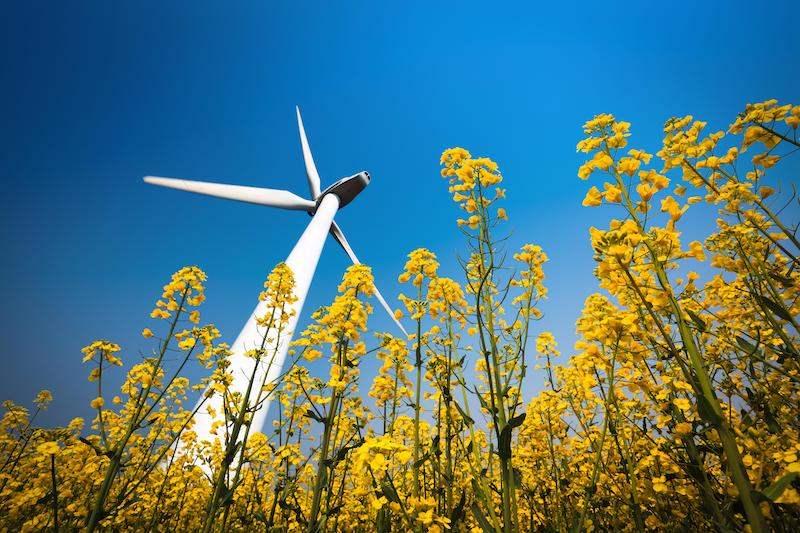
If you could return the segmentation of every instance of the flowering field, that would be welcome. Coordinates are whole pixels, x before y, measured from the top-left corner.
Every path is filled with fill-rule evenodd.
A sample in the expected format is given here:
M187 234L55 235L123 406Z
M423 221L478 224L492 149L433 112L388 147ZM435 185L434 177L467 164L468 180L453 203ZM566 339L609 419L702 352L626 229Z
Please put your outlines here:
M5 402L0 427L0 526L1 530L318 531L800 531L800 285L797 199L792 175L780 174L781 162L799 149L800 107L769 101L748 106L724 131L708 131L706 123L689 116L666 121L662 148L654 155L632 147L629 123L601 114L586 123L577 149L588 156L577 177L591 182L583 206L606 206L614 214L606 229L589 228L599 292L588 297L577 323L578 343L563 356L552 334L537 329L548 255L533 243L516 250L503 249L510 223L503 207L503 178L495 162L457 147L443 152L441 173L463 214L457 224L463 234L462 271L445 278L435 255L424 247L411 251L399 280L406 288L397 315L414 333L406 339L368 329L373 289L370 268L358 264L346 270L334 302L314 313L312 324L295 338L290 369L275 383L249 383L258 392L255 402L231 391L226 347L214 325L200 325L206 275L195 266L173 273L141 334L153 345L149 357L126 358L117 344L103 339L83 348L95 418L58 428L37 427L36 417L53 399L43 390L30 408ZM270 304L260 323L268 337L285 334L293 297L293 273L282 263L269 275L261 298ZM215 442L199 441L191 422L195 390L225 398ZM691 208L708 215L713 231L701 241L681 241L681 218ZM269 434L251 432L249 421L258 403L273 397L276 422ZM194 359L208 367L206 380L192 384L180 373ZM383 363L372 383L359 378L359 363L373 357ZM306 370L305 361L329 358L329 373L321 378ZM121 390L106 390L104 378L128 368ZM268 366L274 354L262 349L248 354ZM524 398L523 383L535 379L538 395Z

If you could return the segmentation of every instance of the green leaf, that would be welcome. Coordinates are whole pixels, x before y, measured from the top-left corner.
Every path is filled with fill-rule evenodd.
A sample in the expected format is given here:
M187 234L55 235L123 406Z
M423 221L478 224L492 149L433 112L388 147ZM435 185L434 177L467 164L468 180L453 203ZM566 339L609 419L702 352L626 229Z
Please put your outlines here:
M701 395L697 397L698 401L697 403L698 411L699 415L700 413L701 418L711 423L711 425L716 427L721 423L722 419L714 410L710 403L704 396Z
M382 492L385 497L391 502L400 503L400 499L398 494L392 485L392 484L387 481L382 482Z
M502 459L506 460L510 459L512 454L511 449L511 428L507 425L505 425L499 436L498 442L498 446L497 455Z
M787 474L778 479L761 493L770 500L773 501L777 500L788 486L796 479L800 477L800 473L796 472Z
M428 452L423 455L420 459L413 463L413 468L418 468L424 464L429 458L430 457L430 453Z
M757 346L754 345L742 337L737 337L737 343L741 349L747 352L748 356L756 353L758 350Z
M384 507L377 513L375 530L379 533L389 533L391 530L391 516L388 510Z
M363 443L363 441L352 445L342 447L337 453L335 457L335 462L339 462L345 459L349 451L359 448Z
M513 429L521 425L524 421L526 417L526 412L510 419L502 429L498 439L498 456L504 459L510 459L512 454L511 449L511 445Z
M508 421L508 427L509 425L512 429L521 426L524 421L526 417L526 413L522 413L522 414L512 418Z
M308 409L305 414L304 416L308 418L312 419L318 422L323 423L325 422L325 418L322 417L317 415L313 410L309 409Z
M453 401L455 402L453 402L457 410L467 426L472 426L474 423L473 419L466 414L466 413L463 409L459 404L460 403Z
M471 483L475 497L482 500L485 500L485 494L480 484L477 479L473 477Z
M458 503L454 508L450 517L451 523L451 528L454 528L455 525L466 517L465 511L464 507L466 502L466 491L462 491L461 496Z
M237 443L232 447L230 449L226 455L226 458L225 458L228 463L232 463L242 445L241 441Z
M480 402L482 407L491 414L492 414L496 413L496 409L493 409L484 399L482 394L478 393L477 396Z
M780 283L782 286L787 288L793 286L793 281L791 278L775 273L769 273L769 276Z
M707 328L706 322L702 320L699 315L694 312L690 310L686 310L688 314L701 333L706 332Z
M343 508L344 504L340 504L332 507L325 512L326 517L327 516L332 516L337 513Z
M234 485L234 486L228 489L221 503L221 507L226 507L230 506L233 502L234 496L237 489L242 483L243 479L239 479Z
M788 322L792 321L791 315L787 312L785 308L772 300L764 296L760 295L756 295L756 297L761 304L766 307L770 309L770 311L780 318Z
M512 470L512 474L515 488L516 487L521 487L522 485L522 474L519 468L513 467Z
M477 502L473 502L471 506L471 510L474 517L481 527L484 533L493 533L494 529L489 522L483 512L478 505Z

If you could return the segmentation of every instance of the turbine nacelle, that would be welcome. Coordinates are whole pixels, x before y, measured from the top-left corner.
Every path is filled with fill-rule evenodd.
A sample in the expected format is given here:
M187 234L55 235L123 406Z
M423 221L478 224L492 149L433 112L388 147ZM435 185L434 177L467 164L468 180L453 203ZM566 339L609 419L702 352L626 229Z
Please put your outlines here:
M360 193L365 189L370 182L370 176L368 172L363 171L354 175L340 179L320 193L319 197L316 200L315 206L313 211L308 212L313 215L322 199L326 194L335 194L339 199L339 207L341 208L347 205Z

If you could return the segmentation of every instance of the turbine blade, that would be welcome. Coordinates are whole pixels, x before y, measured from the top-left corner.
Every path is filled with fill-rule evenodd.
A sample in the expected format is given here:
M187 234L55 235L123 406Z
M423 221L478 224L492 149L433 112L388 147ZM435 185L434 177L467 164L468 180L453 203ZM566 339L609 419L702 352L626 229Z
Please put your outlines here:
M300 197L289 191L255 187L234 185L160 177L147 176L143 178L146 183L201 194L261 205L290 210L310 211L314 209L316 203Z
M301 116L300 111L298 106L296 106L296 111L299 131L303 155L309 187L313 199L316 200L319 196L321 192L321 182L319 174L315 165L308 141Z
M341 229L335 221L333 221L330 228L330 233L341 246L354 264L360 264L360 262L347 241ZM374 286L375 295L388 314L407 338L408 333L399 321L395 316L392 310L376 286Z

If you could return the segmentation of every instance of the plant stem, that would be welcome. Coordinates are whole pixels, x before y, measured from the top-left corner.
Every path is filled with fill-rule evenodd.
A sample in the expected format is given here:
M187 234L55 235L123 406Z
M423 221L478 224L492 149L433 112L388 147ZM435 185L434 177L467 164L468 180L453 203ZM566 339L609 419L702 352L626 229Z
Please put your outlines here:
M54 524L54 531L58 533L60 529L59 525L58 506L58 492L56 474L55 455L51 453L50 457L52 492L52 505Z

